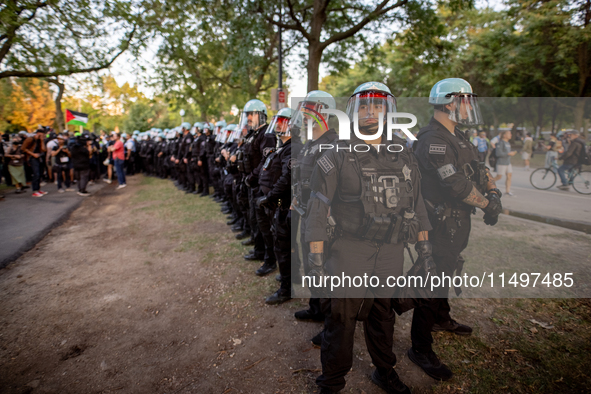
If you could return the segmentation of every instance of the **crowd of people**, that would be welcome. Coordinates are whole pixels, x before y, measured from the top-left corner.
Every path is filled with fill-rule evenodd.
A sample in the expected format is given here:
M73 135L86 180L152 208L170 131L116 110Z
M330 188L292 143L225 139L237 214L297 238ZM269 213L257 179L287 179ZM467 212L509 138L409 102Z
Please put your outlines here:
M126 187L124 165L126 161L126 151L129 158L136 140L132 138L127 139L127 148L122 145L127 136L114 132L109 134L102 132L98 135L87 131L76 133L70 132L56 133L49 127L40 126L35 132L30 134L24 131L12 135L5 133L0 144L0 180L4 179L7 186L15 186L17 195L23 193L30 188L32 197L39 198L49 193L41 188L55 182L58 193L75 192L73 185L77 185L77 195L90 196L87 186L101 180L102 175L105 182L112 183L114 167L119 184L118 188Z
M521 156L524 162L524 171L530 171L530 161L537 146L539 153L545 153L544 168L558 167L556 171L560 177L562 183L556 188L566 191L570 190L567 177L567 173L574 168L584 164L586 153L589 149L577 130L571 130L560 134L560 138L555 134L551 134L548 141L541 137L535 147L532 134L527 131L522 139ZM473 144L477 147L479 161L488 162L496 174L495 182L505 177L506 196L516 196L511 190L512 175L513 171L511 158L519 153L511 147L512 131L505 129L489 140L485 131L474 132L471 138ZM559 166L555 163L559 160L563 160L563 164Z

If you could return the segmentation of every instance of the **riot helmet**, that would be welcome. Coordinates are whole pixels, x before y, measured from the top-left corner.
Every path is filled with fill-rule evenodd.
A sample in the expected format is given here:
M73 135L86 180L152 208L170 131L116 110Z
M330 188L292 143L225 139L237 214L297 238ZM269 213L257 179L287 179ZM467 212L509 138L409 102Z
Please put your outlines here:
M277 113L273 118L266 132L270 134L273 133L280 137L291 137L290 127L289 123L292 117L292 110L287 107L280 109Z
M304 99L298 105L289 122L290 128L290 132L296 135L300 135L306 139L314 139L321 135L329 129L328 123L329 115L321 112L325 109L336 109L336 103L332 95L324 91L316 90L308 93ZM312 130L312 135L308 132Z
M239 127L240 130L247 129L247 132L258 129L258 128L266 123L267 117L267 109L265 104L261 101L257 99L254 99L247 102L244 108L240 118Z
M349 118L358 129L361 134L368 135L376 134L380 126L380 119L383 125L387 120L387 114L396 112L396 100L390 90L385 84L378 82L366 82L357 87L352 95L349 99L347 105L346 113Z
M484 123L479 107L476 94L474 94L471 86L466 80L459 78L447 78L436 83L431 90L429 98L429 103L434 106L434 109L448 114L449 119L458 124L469 126L480 125Z

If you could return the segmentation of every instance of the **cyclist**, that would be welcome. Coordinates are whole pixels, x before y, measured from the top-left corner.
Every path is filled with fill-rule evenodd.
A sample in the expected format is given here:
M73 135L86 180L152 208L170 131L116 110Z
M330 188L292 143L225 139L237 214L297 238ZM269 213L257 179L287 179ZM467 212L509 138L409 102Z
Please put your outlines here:
M568 191L570 188L566 174L566 172L571 170L575 167L579 165L585 149L585 143L579 136L579 131L573 130L566 137L569 142L568 150L559 157L560 160L563 160L563 164L558 168L558 173L560 177L562 185L556 186L561 190Z

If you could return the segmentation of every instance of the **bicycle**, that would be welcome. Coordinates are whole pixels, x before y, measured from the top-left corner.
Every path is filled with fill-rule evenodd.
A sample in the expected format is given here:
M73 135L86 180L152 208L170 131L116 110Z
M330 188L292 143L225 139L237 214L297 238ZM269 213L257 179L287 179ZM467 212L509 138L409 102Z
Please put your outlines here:
M530 176L530 182L535 189L542 190L547 190L554 186L559 177L557 172L558 168L558 165L554 159L549 168L540 168L532 172ZM582 170L580 164L568 171L568 184L573 186L574 190L581 194L587 195L591 194L591 172Z

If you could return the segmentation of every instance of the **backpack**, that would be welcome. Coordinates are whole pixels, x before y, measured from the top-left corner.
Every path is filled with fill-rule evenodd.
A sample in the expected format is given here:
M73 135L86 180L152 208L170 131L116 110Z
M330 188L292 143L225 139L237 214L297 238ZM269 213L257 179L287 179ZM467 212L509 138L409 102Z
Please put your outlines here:
M584 165L591 165L591 147L587 147L583 142L582 144L582 148L581 155L579 158L579 164Z

